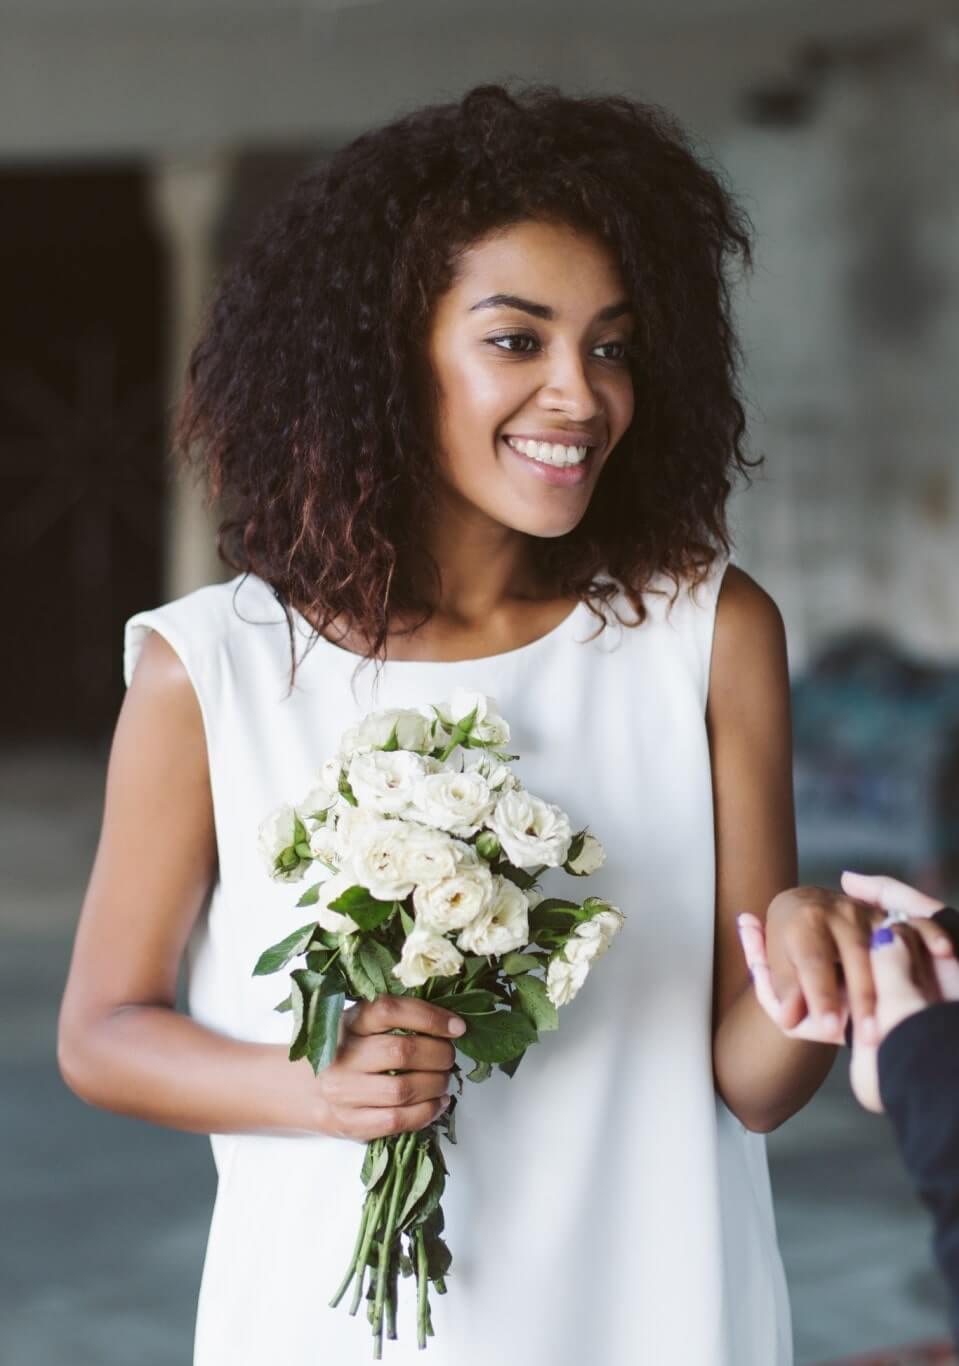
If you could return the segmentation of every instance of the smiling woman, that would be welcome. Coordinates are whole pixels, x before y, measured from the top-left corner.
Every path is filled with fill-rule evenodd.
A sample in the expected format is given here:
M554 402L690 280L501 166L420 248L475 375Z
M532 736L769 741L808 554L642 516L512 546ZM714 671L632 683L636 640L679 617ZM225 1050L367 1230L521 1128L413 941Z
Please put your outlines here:
M578 599L610 600L602 576L616 576L640 621L645 615L644 591L654 576L700 580L727 545L724 505L733 477L746 468L726 270L737 257L749 262L748 222L714 171L697 160L688 137L666 112L619 97L574 99L550 88L530 87L516 95L490 85L472 90L458 103L428 107L360 137L298 183L235 261L192 361L190 390L179 423L180 444L233 506L222 547L237 569L255 571L322 633L382 659L401 635L467 613L475 626L502 605L506 585L521 616L534 600L551 599L556 614ZM438 536L459 546L465 518L484 564L484 592L450 598ZM569 441L590 447L584 460L569 458Z
M473 526L481 519L507 545L518 531L539 538L565 536L582 520L607 459L633 418L633 380L626 352L632 325L629 301L595 306L597 300L618 299L624 287L615 258L602 240L560 224L536 221L512 225L465 250L458 259L455 281L435 306L427 351L439 394L438 466L444 507L439 522L446 537L459 541L464 516ZM517 281L548 305L503 292L482 296L491 284ZM450 506L454 489L459 515Z
M442 1207L456 1261L436 1310L430 1366L789 1366L789 1311L776 1243L762 1134L800 1106L828 1069L828 1049L784 1038L756 1005L736 938L735 912L764 907L795 880L786 650L776 606L728 562L725 500L746 464L725 270L749 252L745 219L666 113L620 97L573 98L549 88L482 87L364 134L303 180L269 216L226 277L193 357L178 437L231 507L222 542L238 576L130 619L126 639L127 693L113 744L102 835L61 1013L60 1064L70 1086L94 1104L211 1135L219 1181L198 1309L195 1366L305 1366L366 1360L366 1327L316 1301L339 1278L355 1236L355 1197L365 1142L434 1125L449 1089L456 1021L433 1000L384 994L346 1010L333 1061L319 1073L288 1058L289 1030L269 980L251 972L265 943L302 930L301 915L260 868L254 834L267 810L317 786L316 769L373 705L399 715L465 691L508 714L525 787L601 832L607 860L595 873L597 893L627 916L600 988L564 1005L568 1025L525 1057L518 1083L501 1070L465 1100ZM401 1280L396 1366L420 1358L403 1325L418 1320L414 1292ZM186 963L190 1017L175 1012L179 963Z

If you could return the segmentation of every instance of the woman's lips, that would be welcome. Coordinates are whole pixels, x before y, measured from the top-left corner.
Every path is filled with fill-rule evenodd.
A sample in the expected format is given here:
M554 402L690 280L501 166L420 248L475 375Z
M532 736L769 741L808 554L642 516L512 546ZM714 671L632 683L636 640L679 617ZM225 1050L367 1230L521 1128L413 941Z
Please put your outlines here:
M502 437L501 444L506 452L525 467L530 473L549 485L563 487L577 486L585 481L588 476L596 448L591 447L584 461L579 464L562 467L550 465L532 458L515 449Z

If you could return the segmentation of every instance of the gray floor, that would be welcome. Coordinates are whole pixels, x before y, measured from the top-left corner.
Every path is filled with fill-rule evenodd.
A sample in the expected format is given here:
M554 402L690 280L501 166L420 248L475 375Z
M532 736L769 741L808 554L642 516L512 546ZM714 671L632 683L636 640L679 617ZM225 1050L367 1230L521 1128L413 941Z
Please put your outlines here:
M81 893L92 861L101 798L103 758L84 751L38 751L0 756L0 1085L4 1099L0 1146L0 1364L15 1366L183 1366L189 1362L195 1299L213 1193L212 1165L206 1140L92 1110L74 1098L61 1083L54 1062L55 1019ZM798 1366L829 1361L847 1354L945 1335L944 1296L930 1260L927 1223L896 1162L884 1121L868 1117L850 1100L839 1064L814 1103L769 1140L780 1233L793 1301Z

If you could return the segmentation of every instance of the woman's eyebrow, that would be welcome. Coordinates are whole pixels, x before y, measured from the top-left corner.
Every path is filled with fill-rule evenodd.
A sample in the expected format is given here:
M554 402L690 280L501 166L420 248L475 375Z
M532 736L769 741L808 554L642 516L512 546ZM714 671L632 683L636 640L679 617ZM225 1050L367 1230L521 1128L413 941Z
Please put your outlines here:
M514 295L501 293L489 296L471 305L468 311L489 308L507 307L526 312L536 317L546 320L554 320L555 311L549 306L537 303ZM599 321L609 321L625 313L633 311L629 300L623 299L599 310L595 318Z

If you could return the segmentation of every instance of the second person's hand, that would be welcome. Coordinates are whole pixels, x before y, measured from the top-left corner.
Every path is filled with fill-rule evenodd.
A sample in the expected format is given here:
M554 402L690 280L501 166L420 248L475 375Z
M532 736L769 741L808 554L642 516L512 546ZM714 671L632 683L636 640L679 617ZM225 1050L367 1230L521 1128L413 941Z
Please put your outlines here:
M877 1043L876 998L869 948L872 931L885 918L886 908L840 891L808 886L783 891L769 906L765 927L755 915L743 914L738 920L741 944L754 979L758 1003L789 1037L839 1045L843 1042L847 1022L851 1014L856 1038L866 1044ZM952 957L952 946L948 936L928 917L942 903L931 903L911 924L932 956Z

